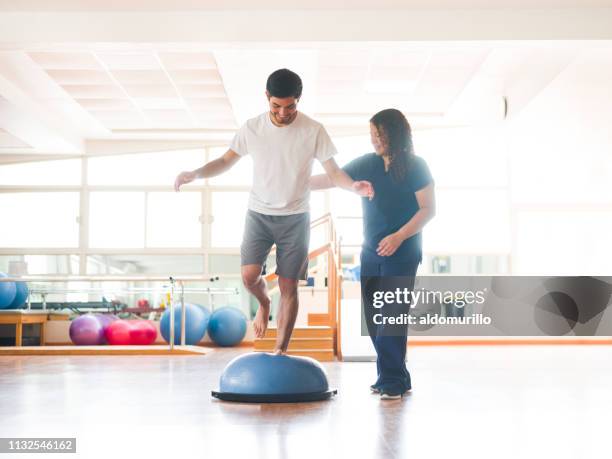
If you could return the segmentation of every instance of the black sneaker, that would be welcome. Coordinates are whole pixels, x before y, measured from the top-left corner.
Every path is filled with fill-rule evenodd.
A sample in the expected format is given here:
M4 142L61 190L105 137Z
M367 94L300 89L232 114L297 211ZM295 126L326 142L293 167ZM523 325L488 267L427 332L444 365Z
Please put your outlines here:
M375 384L374 384L370 386L370 388L371 392L375 394L379 394L380 392L380 387Z

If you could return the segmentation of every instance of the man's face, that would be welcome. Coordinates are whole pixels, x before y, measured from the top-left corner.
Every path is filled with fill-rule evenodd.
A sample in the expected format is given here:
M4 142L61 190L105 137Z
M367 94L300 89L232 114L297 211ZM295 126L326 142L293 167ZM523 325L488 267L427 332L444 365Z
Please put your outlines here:
M269 102L270 110L274 122L278 125L288 125L294 120L297 115L297 105L300 100L293 97L279 98L271 96L266 92Z

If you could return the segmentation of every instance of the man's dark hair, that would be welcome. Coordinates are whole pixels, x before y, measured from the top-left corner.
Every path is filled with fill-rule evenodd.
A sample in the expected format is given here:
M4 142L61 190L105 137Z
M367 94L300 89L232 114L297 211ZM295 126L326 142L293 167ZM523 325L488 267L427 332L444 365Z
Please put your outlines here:
M301 97L303 87L301 78L295 73L287 69L279 69L270 74L267 80L266 89L270 96L280 98L294 97L296 99Z

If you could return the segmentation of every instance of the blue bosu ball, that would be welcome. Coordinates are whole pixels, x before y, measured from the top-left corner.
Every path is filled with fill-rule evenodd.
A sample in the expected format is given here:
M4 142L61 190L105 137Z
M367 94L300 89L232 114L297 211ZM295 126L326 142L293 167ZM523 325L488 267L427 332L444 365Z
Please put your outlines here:
M308 357L277 355L266 353L250 353L236 357L227 365L220 378L220 390L212 392L213 397L228 401L261 403L300 402L325 400L336 394L337 390L330 390L325 370L319 362Z

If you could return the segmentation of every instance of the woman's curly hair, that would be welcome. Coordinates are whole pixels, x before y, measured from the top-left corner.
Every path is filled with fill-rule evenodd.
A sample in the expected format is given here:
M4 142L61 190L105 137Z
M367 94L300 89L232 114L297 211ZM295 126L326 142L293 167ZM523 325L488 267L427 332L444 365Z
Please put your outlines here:
M411 128L406 118L399 110L393 109L385 109L375 114L369 121L375 126L384 145L384 153L389 159L389 171L393 180L397 182L404 180L411 165L414 152L412 137Z

